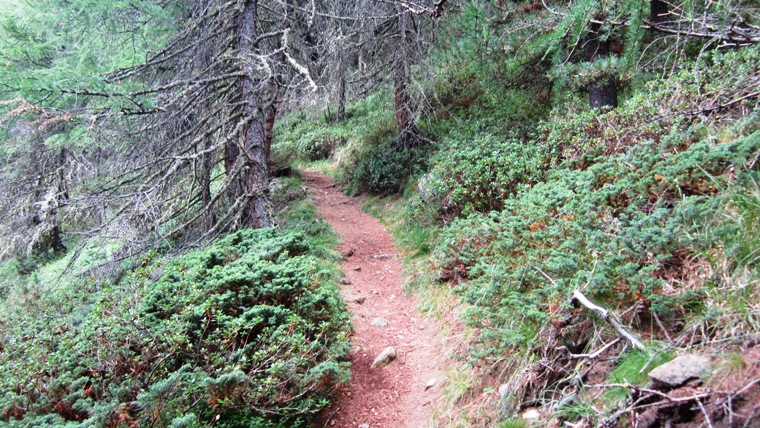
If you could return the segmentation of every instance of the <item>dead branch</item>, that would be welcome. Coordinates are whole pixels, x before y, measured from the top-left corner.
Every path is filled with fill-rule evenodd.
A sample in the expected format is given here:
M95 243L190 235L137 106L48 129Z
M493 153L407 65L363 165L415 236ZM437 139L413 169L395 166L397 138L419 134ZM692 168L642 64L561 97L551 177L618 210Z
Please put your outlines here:
M596 313L616 330L620 335L631 343L634 348L641 350L645 350L646 348L641 341L638 340L635 335L626 329L616 318L616 317L607 310L589 301L579 290L574 290L571 302L576 301Z

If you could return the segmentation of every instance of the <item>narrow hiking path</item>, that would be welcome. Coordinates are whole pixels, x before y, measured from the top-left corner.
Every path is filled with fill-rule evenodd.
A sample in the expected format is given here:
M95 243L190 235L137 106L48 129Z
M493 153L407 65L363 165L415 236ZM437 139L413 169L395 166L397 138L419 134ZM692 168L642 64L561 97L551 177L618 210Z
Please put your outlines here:
M354 198L343 195L330 179L314 171L305 171L305 179L315 204L322 216L340 236L340 251L346 255L341 265L346 274L347 283L342 286L342 295L352 313L354 331L352 340L354 347L351 352L352 372L351 382L339 391L333 405L322 413L316 426L353 427L407 427L422 428L431 426L431 411L440 394L444 369L444 352L438 341L439 330L436 324L418 313L415 300L403 293L404 280L398 252L390 235L376 219L361 211L361 203ZM372 360L388 347L394 347L398 358L385 367L371 368ZM428 387L434 378L435 384Z

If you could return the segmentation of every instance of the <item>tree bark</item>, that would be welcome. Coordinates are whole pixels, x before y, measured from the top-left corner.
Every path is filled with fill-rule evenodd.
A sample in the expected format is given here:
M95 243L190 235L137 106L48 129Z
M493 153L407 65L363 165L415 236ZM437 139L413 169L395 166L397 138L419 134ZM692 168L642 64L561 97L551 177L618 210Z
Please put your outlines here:
M665 1L661 0L650 0L650 21L656 24L664 22L668 20L667 16L669 13L669 9L668 5Z
M419 140L419 132L414 121L411 97L409 91L411 80L410 62L413 54L412 46L414 42L412 33L413 27L411 11L398 4L398 11L399 49L397 53L394 67L395 87L394 107L399 133L399 146L404 149L416 146Z
M276 119L277 111L277 102L274 102L271 107L267 109L265 119L265 153L266 165L269 165L271 162L271 147L273 139L274 131L274 127ZM279 95L277 97L279 100Z
M345 120L346 86L346 61L344 58L345 55L341 55L339 59L339 70L338 93L337 121L341 122Z
M213 152L206 152L201 157L197 171L197 179L200 187L202 208L200 209L205 210L202 216L202 227L204 231L210 230L214 227L216 220L213 208L210 206L212 201L211 184L211 176L213 167L214 157ZM203 151L208 151L212 145L211 138L207 138L203 146Z
M597 81L590 84L588 91L591 108L597 109L607 107L614 108L618 106L617 95L617 89L614 77L603 77ZM603 58L608 56L610 52L610 40L602 41L599 33L601 25L593 22L590 27L584 47L584 53L586 61L593 62L598 59Z
M255 79L255 71L251 63L251 57L256 54L257 24L257 0L250 0L245 2L240 24L240 55L242 63L242 68L246 75L242 79L242 92L245 102L245 113L249 121L244 132L243 143L246 166L243 173L247 200L244 216L244 220L248 226L256 228L270 227L275 225L269 187L269 176L267 162L267 112L262 109L257 96L257 83Z

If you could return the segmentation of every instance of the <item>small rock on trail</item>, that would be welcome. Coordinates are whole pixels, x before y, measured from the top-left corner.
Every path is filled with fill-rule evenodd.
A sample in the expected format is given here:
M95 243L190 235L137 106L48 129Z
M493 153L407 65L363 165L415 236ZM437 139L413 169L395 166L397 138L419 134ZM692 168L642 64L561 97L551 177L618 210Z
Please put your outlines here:
M375 368L383 366L386 366L392 362L397 358L396 350L392 347L388 347L382 351L375 359L371 365L371 368Z

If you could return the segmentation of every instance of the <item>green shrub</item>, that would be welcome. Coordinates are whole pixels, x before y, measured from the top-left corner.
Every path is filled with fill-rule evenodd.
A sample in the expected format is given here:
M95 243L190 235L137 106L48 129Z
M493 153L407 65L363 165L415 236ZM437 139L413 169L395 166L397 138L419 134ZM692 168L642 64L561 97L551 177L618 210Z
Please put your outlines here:
M551 147L531 142L526 142L511 138L501 138L486 134L482 134L473 140L458 139L444 140L439 151L433 159L430 175L434 182L430 184L446 190L438 193L446 195L446 200L440 200L441 206L456 215L460 213L465 215L475 212L485 212L501 209L505 200L514 194L522 187L533 184L540 180L545 170L554 165L556 161L556 155Z
M443 279L469 279L455 289L470 305L465 318L482 329L481 339L487 344L481 351L498 353L504 345L529 343L538 326L551 318L551 308L566 301L574 289L582 285L596 298L626 307L638 300L663 316L675 316L700 309L699 300L693 299L712 278L685 268L690 263L698 265L703 224L709 220L721 202L713 196L731 177L719 175L745 166L760 149L760 140L745 137L722 145L708 140L692 142L700 133L687 133L662 138L660 145L650 142L631 147L618 154L596 158L583 169L558 168L549 173L544 181L519 190L514 196L504 200L502 211L475 215L455 220L441 235L441 242L433 254Z
M39 426L74 424L98 426L129 424L160 426L197 426L212 423L222 426L305 426L309 415L327 404L327 397L336 384L348 379L347 363L341 362L347 351L348 317L331 276L301 235L268 229L240 231L214 243L204 250L191 252L163 266L149 260L117 284L94 284L84 296L81 289L61 290L50 306L40 306L42 301L33 297L5 308L4 320L10 323L0 335L0 369L4 374L0 382L0 419Z
M349 191L379 195L387 195L397 193L402 189L410 177L418 175L424 170L430 148L399 149L390 143L380 145L368 147L358 152L348 168L344 168L344 175L348 184Z

